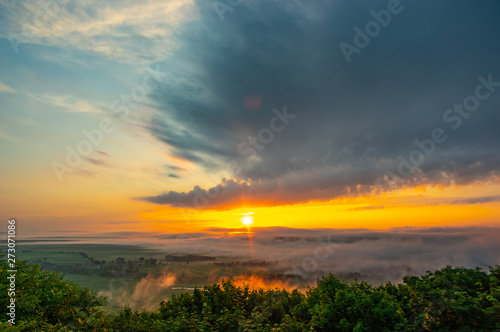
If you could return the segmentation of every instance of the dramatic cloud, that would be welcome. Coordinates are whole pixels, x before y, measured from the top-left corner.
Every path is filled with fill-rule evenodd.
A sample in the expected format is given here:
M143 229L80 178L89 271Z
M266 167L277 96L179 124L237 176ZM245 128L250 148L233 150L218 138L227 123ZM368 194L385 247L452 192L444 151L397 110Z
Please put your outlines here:
M287 1L283 2L248 1L225 13L222 22L210 3L197 2L200 21L186 25L181 36L184 42L162 65L169 77L151 96L161 111L146 127L160 141L166 144L178 156L206 168L212 173L221 172L234 179L224 181L210 189L197 187L185 193L173 192L143 198L153 203L192 206L198 192L220 192L206 204L199 202L199 206L219 206L235 202L245 194L245 199L266 199L272 196L277 203L327 199L354 193L358 194L428 183L450 185L497 179L500 167L500 137L497 125L500 119L500 64L495 56L500 50L500 27L497 23L500 7L495 1L460 4L449 0L438 2L401 2L404 10L393 18L348 64L339 46L343 42L354 45L355 25L362 28L375 18L369 12L387 9L387 1L357 3ZM462 111L453 111L455 104L463 104ZM285 108L290 117L284 119L275 112L283 114ZM411 163L418 167L410 174Z
M305 176L298 176L294 179L292 174L289 180L282 183L270 180L266 181L258 181L238 182L233 179L223 179L220 184L206 190L196 186L192 191L180 193L173 191L156 196L142 197L140 199L158 204L168 204L172 206L194 208L198 209L213 208L223 208L234 203L247 202L255 206L262 205L267 206L270 201L277 205L302 202L305 200L327 200L335 197L342 196L365 194L372 192L376 189L370 186L350 188L348 183L343 180L341 185L332 184L331 186L319 185L318 188L310 188L305 198L303 192L304 188L312 187L315 183L307 182L309 177Z

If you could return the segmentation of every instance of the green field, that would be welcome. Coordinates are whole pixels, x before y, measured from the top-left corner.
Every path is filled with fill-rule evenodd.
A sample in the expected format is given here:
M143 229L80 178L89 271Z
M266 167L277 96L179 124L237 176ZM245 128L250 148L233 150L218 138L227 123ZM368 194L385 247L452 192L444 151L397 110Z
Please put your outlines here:
M239 258L233 257L216 257L216 261L202 261L176 262L166 261L165 255L170 253L138 246L128 245L58 243L24 243L19 246L16 254L17 258L40 264L46 270L63 273L66 279L75 282L107 297L109 302L107 309L115 311L127 304L133 307L147 307L154 308L163 300L169 299L172 294L189 291L192 287L218 282L221 278L253 273L255 269L249 266L220 266L213 263L228 262ZM157 259L156 264L143 264L138 261L141 256L146 260ZM118 257L124 258L125 263L117 264Z

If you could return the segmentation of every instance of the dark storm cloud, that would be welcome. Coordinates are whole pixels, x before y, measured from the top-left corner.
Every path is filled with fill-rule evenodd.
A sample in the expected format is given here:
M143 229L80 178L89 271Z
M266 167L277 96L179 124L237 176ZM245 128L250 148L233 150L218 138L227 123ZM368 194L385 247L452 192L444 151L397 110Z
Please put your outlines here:
M354 44L355 26L362 28L374 19L369 12L387 9L388 1L350 2L316 1L246 1L220 19L210 2L198 2L202 18L187 27L180 36L182 45L162 67L169 79L151 95L162 112L147 126L154 136L174 149L175 154L211 169L224 169L229 161L236 161L238 166L227 169L237 181L222 183L211 189L223 192L215 198L214 206L237 201L240 192L253 198L272 193L278 202L327 199L354 192L361 193L392 187L381 178L386 170L398 174L399 155L408 160L412 152L419 149L415 142L432 138L432 129L441 128L448 139L435 145L413 176L397 178L397 186L413 185L423 182L463 184L495 176L500 168L499 134L500 106L500 89L495 83L481 86L480 92L490 96L480 102L478 109L465 118L443 120L446 111L476 92L476 87L486 81L500 82L500 27L498 23L500 4L496 1L471 2L438 1L401 1L402 11L364 48L348 64L338 45L343 42ZM249 148L249 137L258 139L275 115L273 108L282 111L285 105L289 113L297 116L280 131L274 131L269 143L261 143L254 156ZM189 193L170 193L144 198L154 203L191 206L199 187ZM248 188L240 179L252 183Z
M302 182L299 183L291 179L284 184L279 183L275 181L260 181L238 182L232 179L227 179L223 178L221 183L207 190L195 185L193 190L186 192L178 192L172 191L160 195L137 198L158 204L168 204L172 206L178 207L202 209L207 208L223 208L230 204L244 201L249 202L254 202L253 207L262 204L266 207L270 202L277 205L304 202L304 188L310 188L307 193L307 200L326 200L333 197L363 194L367 194L371 192L366 188L349 187L333 185L328 187L318 182L318 188L316 189L310 184ZM307 182L307 174L302 179Z

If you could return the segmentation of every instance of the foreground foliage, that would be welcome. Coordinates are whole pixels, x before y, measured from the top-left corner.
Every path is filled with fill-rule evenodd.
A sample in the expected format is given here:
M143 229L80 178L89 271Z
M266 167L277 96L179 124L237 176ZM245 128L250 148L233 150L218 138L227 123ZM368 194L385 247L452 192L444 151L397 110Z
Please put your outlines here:
M248 287L237 287L229 281L196 289L192 294L183 293L162 304L157 311L133 310L128 307L113 315L102 310L106 300L85 288L63 279L62 275L41 270L38 265L31 265L24 261L17 261L16 325L9 324L4 313L0 319L0 330L5 331L212 331L420 331L500 331L500 265L490 269L489 273L478 268L472 269L447 267L434 272L428 272L421 277L407 276L402 284L395 285L390 283L375 287L363 282L350 282L341 281L330 275L319 280L316 287L310 289L304 294L297 291L252 289ZM2 282L0 286L0 307L5 308L8 304L8 283ZM9 276L7 263L2 259L0 266L0 276L4 281Z

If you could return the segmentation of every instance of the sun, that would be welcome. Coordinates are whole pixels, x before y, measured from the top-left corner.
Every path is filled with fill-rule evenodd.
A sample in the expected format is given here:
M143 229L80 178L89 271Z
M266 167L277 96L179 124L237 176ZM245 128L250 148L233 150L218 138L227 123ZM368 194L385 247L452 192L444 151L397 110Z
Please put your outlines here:
M252 224L253 224L254 221L252 216L248 215L243 216L241 219L240 218L242 224L248 226Z

